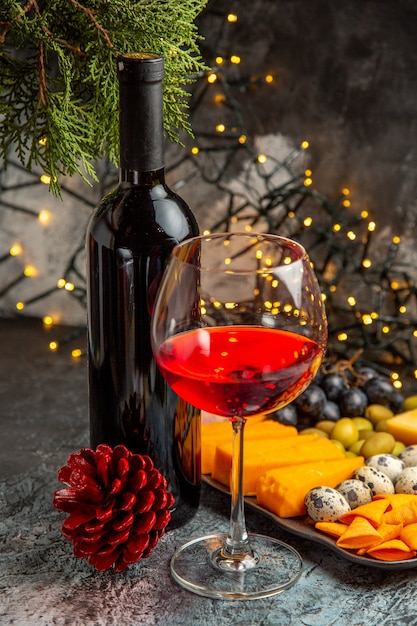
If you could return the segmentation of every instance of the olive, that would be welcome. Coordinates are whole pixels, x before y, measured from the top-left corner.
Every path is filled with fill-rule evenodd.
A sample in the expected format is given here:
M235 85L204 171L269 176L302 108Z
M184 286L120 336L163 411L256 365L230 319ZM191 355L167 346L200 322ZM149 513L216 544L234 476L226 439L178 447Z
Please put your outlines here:
M359 434L358 429L356 425L351 418L342 418L337 422L336 422L330 434L330 438L339 440L343 445L347 451L359 438Z
M360 450L360 454L366 458L366 459L372 456L380 454L391 454L394 448L395 444L395 440L393 436L389 433L383 432L376 432L371 436L365 440Z

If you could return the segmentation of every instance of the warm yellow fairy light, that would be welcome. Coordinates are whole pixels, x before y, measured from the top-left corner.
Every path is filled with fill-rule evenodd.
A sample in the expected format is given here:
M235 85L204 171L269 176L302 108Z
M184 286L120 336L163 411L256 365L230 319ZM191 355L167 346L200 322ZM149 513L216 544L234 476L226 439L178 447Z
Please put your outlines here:
M376 223L373 221L372 221L368 223L368 231L371 232L375 231L376 227Z
M392 282L391 280L390 286L392 290L396 290L399 289L400 286L398 282L394 280Z
M221 104L225 102L225 98L226 99L224 94L216 94L216 95L214 98L214 103L217 104Z
M403 314L404 313L407 311L407 307L404 305L403 305L399 307L399 312Z
M220 124L216 125L215 130L220 133L222 133L224 132L226 128L225 124L221 123L218 123Z
M364 258L362 262L362 266L366 269L370 268L372 265L372 261L368 258Z
M18 256L22 254L23 250L22 246L20 244L16 243L17 244L13 244L9 250L9 252L10 256L14 257Z
M349 296L347 299L348 304L353 307L354 306L356 305L356 300L354 296Z
M313 182L312 179L313 178L308 177L306 178L305 178L303 183L305 187L311 186Z
M346 235L348 239L351 239L349 240L354 241L356 238L356 234L352 231L348 231L347 235Z
M49 185L51 181L51 177L49 175L43 174L40 177L40 182L46 185Z
M217 80L217 75L213 72L212 72L207 75L207 81L212 84L216 82Z
M312 170L308 169L306 169L304 173L305 177L307 177L307 178L312 176Z
M390 376L391 380L398 380L400 377L398 373L396 372L391 372Z
M38 220L43 224L47 224L50 221L51 215L49 211L45 209L43 209L39 212L38 216Z
M342 190L342 194L345 196L350 195L350 190L347 188L343 188Z
M367 314L364 314L362 317L362 321L364 325L370 325L373 323L373 319L372 319L371 315Z
M53 319L51 316L47 315L44 315L42 319L44 327L51 327L53 324Z
M288 265L291 264L292 261L291 257L287 256L283 258L283 263L284 265Z
M227 310L231 310L235 308L238 305L234 302L226 302L225 305L224 305Z
M238 20L238 16L235 14L231 13L227 15L227 21L231 23L236 23Z
M262 164L266 163L267 159L267 156L264 154L258 154L257 159L258 162Z
M82 350L79 348L77 348L72 350L71 355L74 358L79 358L82 354Z
M60 278L57 282L57 286L60 290L61 289L65 288L66 282L67 281L63 278Z
M208 229L204 230L203 231L203 235L210 235L211 233L212 232Z
M74 284L70 282L66 282L64 287L66 291L70 291L68 292L74 291L75 287L75 285Z
M343 205L343 206L347 208L351 206L351 201L349 199L345 199L345 201L344 199L342 203Z
M290 218L291 219L295 217L295 212L291 211L289 211L287 215L289 219Z
M199 152L199 148L197 146L193 146L191 150L191 153L195 155L197 155Z
M337 288L337 286L335 285L330 285L329 289L331 293L332 293L336 292Z
M370 313L372 319L374 320L379 318L379 316L378 312L374 311L372 313L371 311L371 315Z
M271 267L273 262L274 261L270 258L272 257L266 257L264 260L265 266L267 267ZM269 275L268 277L272 280L272 277Z
M237 55L232 55L230 58L231 63L236 64L240 64L241 60L241 57Z
M265 301L264 303L264 307L269 310L270 309L272 309L272 305L273 306L271 302L269 301Z
M381 330L384 334L388 334L390 331L390 327L388 325L384 325Z
M219 56L217 56L215 60L216 64L221 65L224 61L223 57Z
M216 300L212 303L213 307L217 309L221 308L222 305L221 302Z
M255 255L258 260L262 259L263 254L261 250L256 250L256 251Z
M393 387L398 390L402 388L403 385L401 381L399 380L394 380L392 383Z
M224 259L224 264L226 265L230 265L231 263L231 259L232 258L228 257Z
M412 334L413 334L414 337L417 337L417 330L414 330Z
M308 149L309 147L309 142L307 141L303 141L301 144L301 148L304 150Z
M340 332L337 337L339 341L346 341L348 338L348 336L346 332Z
M311 226L313 222L313 221L312 217L306 217L303 221L304 226L307 227Z
M369 212L366 210L362 210L360 214L361 216L361 218L365 219L369 216Z
M22 302L20 301L15 304L15 308L18 310L23 310L25 306L26 305Z
M267 74L265 77L265 82L268 83L272 83L274 80L274 78L272 74Z
M335 223L332 228L333 231L336 232L340 232L341 228L341 225L337 223Z
M45 146L48 140L47 141L47 137L42 137L44 138L41 138L38 142L39 145L44 146Z
M283 309L285 313L289 313L291 312L293 308L291 304L287 303L289 304L284 305Z
M399 236L395 236L392 238L392 242L395 244L399 244L400 242L400 238Z
M247 232L251 232L252 230L252 226L250 224L246 224L248 225L245 225L245 231Z
M51 341L49 344L49 348L52 352L53 351L57 350L58 346L58 342L54 341Z
M27 277L31 277L36 275L37 273L37 271L35 267L31 265L27 265L24 269L24 275Z
M247 140L247 136L243 134L239 136L238 141L241 145L245 144Z
M414 370L414 376L417 380L417 370Z

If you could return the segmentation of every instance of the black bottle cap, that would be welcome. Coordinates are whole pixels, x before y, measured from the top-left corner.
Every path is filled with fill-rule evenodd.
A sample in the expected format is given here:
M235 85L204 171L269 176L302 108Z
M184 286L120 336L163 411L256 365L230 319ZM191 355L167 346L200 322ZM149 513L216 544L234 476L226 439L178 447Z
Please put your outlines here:
M154 53L129 53L124 55L120 55L117 60L118 68L119 80L126 78L130 81L133 77L136 81L145 82L149 82L162 81L164 74L164 60L162 56Z

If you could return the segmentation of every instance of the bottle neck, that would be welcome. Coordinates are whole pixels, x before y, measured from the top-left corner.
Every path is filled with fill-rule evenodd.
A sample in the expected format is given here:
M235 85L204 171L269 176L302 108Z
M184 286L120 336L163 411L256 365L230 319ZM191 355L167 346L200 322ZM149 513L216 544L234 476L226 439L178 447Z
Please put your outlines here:
M161 168L157 170L149 171L144 171L125 169L120 166L119 173L119 182L122 183L152 187L158 184L165 184L165 169Z
M119 116L120 132L120 181L134 184L146 180L153 184L155 180L163 178L164 170L163 90L162 85L162 79L142 80L136 71L130 71L130 67L126 64L123 70L119 70L120 104Z

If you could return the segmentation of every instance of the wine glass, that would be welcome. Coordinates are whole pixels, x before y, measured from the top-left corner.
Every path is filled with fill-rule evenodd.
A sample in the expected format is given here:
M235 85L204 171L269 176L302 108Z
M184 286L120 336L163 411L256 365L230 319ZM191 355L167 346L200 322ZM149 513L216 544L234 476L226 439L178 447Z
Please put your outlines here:
M151 328L152 344L157 363L168 383L180 397L201 409L230 420L233 430L233 457L231 475L231 511L229 532L193 539L177 550L171 561L171 575L181 585L189 590L206 597L236 599L262 598L280 592L294 584L301 574L302 560L297 551L280 540L246 532L242 487L243 465L243 437L245 421L253 416L276 410L293 400L308 386L320 365L327 339L327 322L319 286L305 250L299 243L277 235L236 232L206 235L186 240L174 248L163 277L154 306Z

